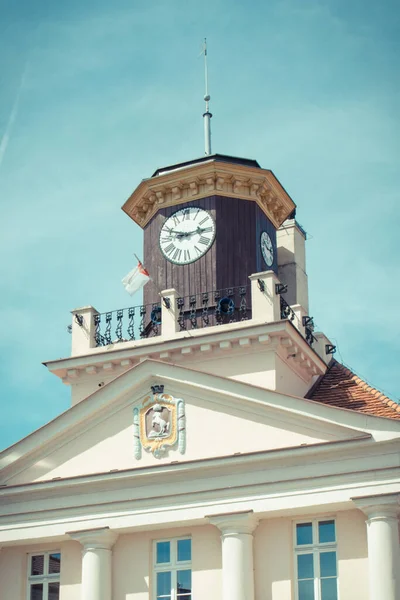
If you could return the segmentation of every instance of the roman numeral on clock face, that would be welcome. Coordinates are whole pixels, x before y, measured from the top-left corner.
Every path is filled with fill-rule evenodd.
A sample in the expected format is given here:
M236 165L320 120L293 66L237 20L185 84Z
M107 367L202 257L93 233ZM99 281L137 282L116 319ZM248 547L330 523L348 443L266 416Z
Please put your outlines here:
M177 261L179 262L182 254L182 250L177 248L176 247L174 254L172 256L172 260Z
M204 245L208 245L209 241L210 243L210 238L204 237L206 236L201 236L198 241L199 241L199 243Z
M172 253L175 249L175 245L172 243L169 244L169 245L164 248L164 252L168 254L169 255L173 254Z

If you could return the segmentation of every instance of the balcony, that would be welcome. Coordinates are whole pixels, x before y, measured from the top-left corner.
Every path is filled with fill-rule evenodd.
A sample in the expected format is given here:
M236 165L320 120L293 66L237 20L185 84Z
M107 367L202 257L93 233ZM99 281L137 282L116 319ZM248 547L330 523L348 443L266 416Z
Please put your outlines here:
M136 306L100 313L90 306L73 311L73 320L70 329L72 336L72 356L78 356L90 352L113 348L137 347L182 337L182 334L191 332L201 335L201 330L205 333L259 324L271 324L288 320L311 348L317 340L314 331L313 321L299 305L290 306L283 297L288 288L280 283L274 272L268 271L249 276L250 284L216 291L206 291L201 294L181 297L175 289L163 290L160 296L160 302L155 304Z
M301 305L290 305L285 299L286 290L272 270L251 275L247 285L182 297L175 289L161 291L159 303L132 307L101 313L89 305L72 311L72 324L68 327L73 336L71 356L44 363L50 371L71 387L71 401L75 404L129 369L149 359L234 378L284 393L293 393L295 382L300 394L306 393L315 378L324 373L334 348L324 334L314 332L312 319Z

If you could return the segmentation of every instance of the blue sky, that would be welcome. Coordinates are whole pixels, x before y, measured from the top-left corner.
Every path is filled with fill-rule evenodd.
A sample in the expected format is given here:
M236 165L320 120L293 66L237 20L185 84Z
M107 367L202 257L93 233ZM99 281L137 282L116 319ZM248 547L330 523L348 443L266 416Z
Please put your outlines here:
M142 232L119 208L144 176L149 176L158 167L203 155L203 63L198 56L202 39L208 37L213 151L256 159L263 167L272 169L298 206L298 220L308 232L307 253L311 311L319 328L337 343L340 359L394 399L400 399L398 299L400 295L399 241L400 84L398 67L400 10L394 0L278 0L245 2L236 0L103 1L0 0L0 283L1 305L0 360L1 396L0 448L8 446L69 407L69 389L43 367L40 362L69 355L71 338L67 332L71 309L91 303L101 312L127 306L132 302L119 281L134 264L133 253L141 254Z

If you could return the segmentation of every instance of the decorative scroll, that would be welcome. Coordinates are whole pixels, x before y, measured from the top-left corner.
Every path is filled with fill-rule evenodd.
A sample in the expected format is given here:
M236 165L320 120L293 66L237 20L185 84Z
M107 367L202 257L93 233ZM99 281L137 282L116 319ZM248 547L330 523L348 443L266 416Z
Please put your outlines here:
M133 411L134 438L134 455L137 460L141 459L142 453L142 447L140 439L140 427L139 414L139 410L136 406Z
M186 424L185 409L183 400L178 400L178 407L177 405L178 413L178 447L180 454L184 454L186 449Z

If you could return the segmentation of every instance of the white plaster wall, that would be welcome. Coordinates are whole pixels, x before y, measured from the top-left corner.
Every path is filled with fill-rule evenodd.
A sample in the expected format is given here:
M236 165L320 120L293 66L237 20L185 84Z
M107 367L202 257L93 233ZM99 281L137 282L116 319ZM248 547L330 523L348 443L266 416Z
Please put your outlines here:
M235 355L229 357L216 355L210 352L208 357L201 353L192 360L185 361L184 366L197 370L245 382L268 389L275 390L275 353L270 351L262 351L258 345L258 351L251 351L247 348Z
M305 443L309 444L335 438L310 428L306 431L294 422L289 424L281 420L267 408L262 412L252 413L247 405L243 409L194 398L186 398L186 422L187 444L185 455L181 455L176 447L172 449L161 459L157 459L151 454L142 449L142 459L135 460L133 446L133 410L132 405L121 410L45 457L25 471L9 480L8 484L102 472L106 472L112 469L127 469L142 466L153 465L174 460L181 461L262 450L295 446Z
M295 373L285 361L280 357L276 355L276 363L275 361L276 369L276 391L281 393L301 397L303 398L312 385L312 381L307 381ZM287 361L291 361L290 357Z
M337 534L339 588L340 596L340 600L368 600L369 596L368 585L368 562L367 533L365 519L365 515L359 510L338 512L336 520Z
M292 519L282 519L262 520L254 533L255 600L292 600L293 559L292 544Z
M0 550L0 596L1 600L21 600L26 597L26 584L27 562L26 552L19 548L4 548Z
M275 352L265 350L258 347L257 351L250 348L242 348L231 356L214 349L209 352L202 352L198 351L189 355L184 355L177 353L171 358L171 362L179 364L197 371L201 371L253 384L268 389L275 390ZM99 389L99 384L107 384L127 370L119 367L110 372L101 370L95 374L78 379L71 384L71 403L73 406Z
M291 600L295 597L293 537L293 522L299 519L304 519L304 515L298 517L273 519L261 521L255 532L254 538L255 560L255 600ZM339 588L339 594L340 600L368 600L368 560L365 518L361 511L355 510L338 512L335 516L336 523ZM312 514L309 519L324 518L325 514Z
M59 542L52 544L38 544L6 548L0 549L0 600L26 600L27 596L28 556L30 553L50 551L61 551L60 587L61 591L60 596L60 600L76 600L80 597L82 548L78 542L69 541L67 542Z
M153 540L168 538L181 537L189 535L192 537L192 582L194 598L207 598L207 600L220 600L222 596L221 551L221 545L219 531L213 526L172 529L120 535L113 549L113 600L148 600L153 597L152 581L151 577L153 560L152 549Z
M101 372L91 376L87 379L79 380L75 383L71 383L71 404L72 406L94 393L101 387L114 379L124 372L120 369L119 371L110 375L104 374Z

